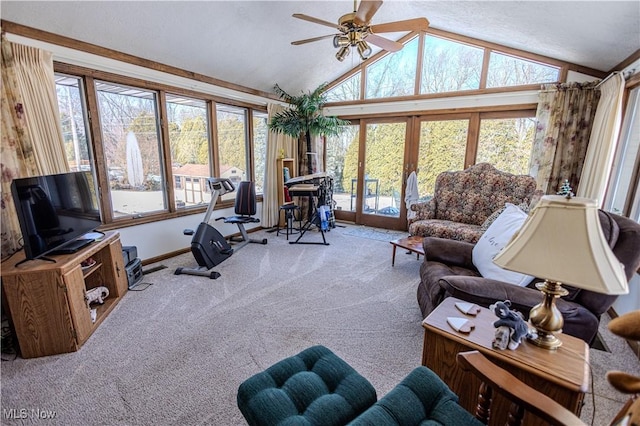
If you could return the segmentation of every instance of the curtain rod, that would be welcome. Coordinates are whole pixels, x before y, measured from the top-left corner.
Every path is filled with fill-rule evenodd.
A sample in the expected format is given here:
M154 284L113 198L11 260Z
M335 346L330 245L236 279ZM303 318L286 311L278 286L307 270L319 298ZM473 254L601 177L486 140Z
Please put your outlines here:
M615 75L621 73L618 71L614 71L606 77L595 86L596 90L598 88L605 82Z

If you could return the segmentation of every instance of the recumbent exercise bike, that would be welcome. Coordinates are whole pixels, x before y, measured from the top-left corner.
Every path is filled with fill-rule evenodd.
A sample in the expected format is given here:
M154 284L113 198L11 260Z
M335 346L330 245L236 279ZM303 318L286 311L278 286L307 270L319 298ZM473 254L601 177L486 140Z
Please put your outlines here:
M219 197L225 194L233 192L236 188L230 179L212 177L207 179L207 185L212 194L211 200L203 220L195 232L191 229L186 229L182 232L186 235L193 235L191 243L191 251L198 264L198 268L190 268L178 267L175 271L175 275L185 274L208 277L214 279L220 277L220 273L210 270L215 266L221 263L234 253L234 246L236 251L250 243L267 244L267 239L258 240L249 238L244 223L257 223L261 220L252 216L256 213L256 205L255 186L254 182L246 181L240 182L235 201L235 216L229 217L220 217L214 220L224 220L224 223L234 223L239 227L240 237L231 236L228 241L219 231L209 224L215 206ZM238 243L232 246L230 242Z

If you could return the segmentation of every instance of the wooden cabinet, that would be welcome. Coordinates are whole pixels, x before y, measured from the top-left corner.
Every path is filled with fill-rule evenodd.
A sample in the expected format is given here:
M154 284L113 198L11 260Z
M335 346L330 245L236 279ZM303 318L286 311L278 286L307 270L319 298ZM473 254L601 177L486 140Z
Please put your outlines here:
M128 288L121 243L117 232L107 232L102 239L73 254L50 256L56 263L40 259L28 261L15 267L16 263L24 259L24 253L14 256L2 266L2 284L3 294L16 335L22 357L29 358L77 351L104 320L124 295ZM109 292L103 304L88 305L86 298L87 291L100 286L106 287ZM96 263L92 266L83 268L81 262L92 257ZM96 308L95 323L91 317L90 308Z

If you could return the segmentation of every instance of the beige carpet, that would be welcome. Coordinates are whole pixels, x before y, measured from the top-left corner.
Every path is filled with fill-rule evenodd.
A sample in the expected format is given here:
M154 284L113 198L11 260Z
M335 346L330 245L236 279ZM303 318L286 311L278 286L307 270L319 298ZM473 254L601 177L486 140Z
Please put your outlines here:
M52 425L241 425L244 421L236 406L236 390L243 380L266 367L311 345L322 344L330 348L371 381L381 397L420 363L423 337L420 312L416 300L419 263L414 256L398 252L395 267L391 268L391 245L379 237L366 238L367 228L349 226L332 230L325 235L330 245L288 245L284 235L262 232L251 236L269 238L268 246L249 244L216 268L222 275L218 280L173 274L176 267L194 265L194 259L188 254L161 262L168 267L145 276L143 282L154 283L143 291L131 291L77 353L26 360L19 358L1 364L2 424L30 424L37 409L55 412L55 418L46 422ZM617 337L604 334L604 340L612 349L614 355L592 350L596 395L596 424L606 424L625 398L611 390L603 379L605 370L617 368L640 374L639 361ZM26 422L8 419L9 410L27 410ZM582 417L590 421L592 406L588 395ZM305 235L302 241L322 241L317 231Z

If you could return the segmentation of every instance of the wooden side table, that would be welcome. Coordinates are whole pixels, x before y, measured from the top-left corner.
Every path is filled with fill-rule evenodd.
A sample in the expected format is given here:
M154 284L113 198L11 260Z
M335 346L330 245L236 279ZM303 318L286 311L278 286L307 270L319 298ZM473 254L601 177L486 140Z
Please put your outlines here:
M415 258L419 259L420 255L424 255L423 242L423 237L419 236L410 236L408 237L399 239L389 242L393 245L392 260L392 266L394 266L395 262L396 249L399 247L406 249L411 252L416 253L417 257Z
M457 365L456 354L463 351L477 350L525 383L552 398L579 416L582 408L584 395L589 389L589 354L587 344L580 339L566 335L560 335L563 345L555 351L546 350L524 340L516 350L496 350L491 347L495 331L493 323L498 318L487 308L480 308L480 313L475 317L463 314L454 305L461 300L450 297L444 300L422 323L425 330L422 364L434 371L459 397L459 404L470 412L474 412L480 383L479 379L471 374L463 371ZM447 322L447 317L458 317L470 319L475 324L475 328L467 334L454 331ZM499 396L494 403L494 413L508 413L509 403ZM540 419L527 412L523 424L528 425L545 424ZM492 419L491 424L505 424L506 417L496 416Z

